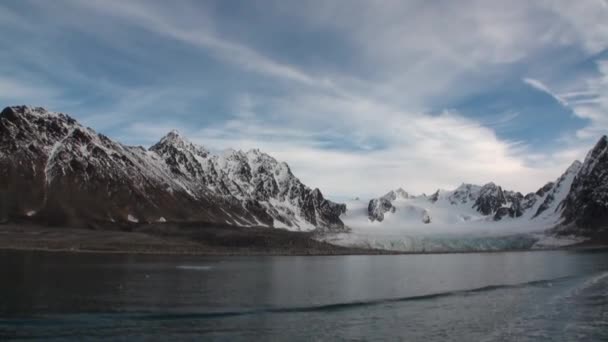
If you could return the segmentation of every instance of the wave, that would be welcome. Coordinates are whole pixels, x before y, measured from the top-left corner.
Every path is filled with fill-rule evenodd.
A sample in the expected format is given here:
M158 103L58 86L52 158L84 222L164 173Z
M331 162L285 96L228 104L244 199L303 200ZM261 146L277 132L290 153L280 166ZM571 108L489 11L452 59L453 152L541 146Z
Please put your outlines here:
M492 285L472 289L449 291L422 295L368 300L308 306L282 307L274 307L244 310L196 313L172 313L135 315L131 318L135 319L150 320L169 320L192 319L205 319L262 314L283 313L329 312L345 310L394 303L430 300L441 298L457 296L461 296L504 289L510 289L530 287L547 287L551 286L555 283L575 278L574 276L568 276L559 278L544 280L538 280L527 282L514 284Z

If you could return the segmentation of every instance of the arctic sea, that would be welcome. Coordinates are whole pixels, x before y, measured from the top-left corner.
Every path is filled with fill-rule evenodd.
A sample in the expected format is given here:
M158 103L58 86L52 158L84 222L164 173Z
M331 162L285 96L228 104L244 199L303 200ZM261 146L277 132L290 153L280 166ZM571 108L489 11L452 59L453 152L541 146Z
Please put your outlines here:
M226 341L275 340L295 341L338 340L370 341L397 340L420 341L598 341L608 339L608 250L589 251L552 251L374 256L259 257L196 257L53 253L0 251L0 339L57 340L222 340Z

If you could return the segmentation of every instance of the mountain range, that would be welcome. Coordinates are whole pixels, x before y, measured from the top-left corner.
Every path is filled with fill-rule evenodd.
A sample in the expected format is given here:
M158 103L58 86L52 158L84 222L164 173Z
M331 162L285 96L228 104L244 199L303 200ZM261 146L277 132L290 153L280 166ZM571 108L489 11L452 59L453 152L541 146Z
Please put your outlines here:
M68 115L51 112L39 107L15 106L5 108L0 114L0 221L26 218L55 225L97 225L106 223L127 224L158 222L199 222L213 224L247 226L263 226L301 230L311 230L317 228L337 230L345 228L339 216L347 209L343 205L326 200L319 189L312 189L300 182L287 165L258 150L243 151L229 150L217 155L188 141L175 131L171 131L156 144L148 149L120 144L80 124Z
M483 185L463 184L453 191L438 190L431 195L412 195L400 188L365 203L353 201L348 204L349 210L343 218L348 225L360 225L364 222L371 226L393 225L402 227L411 226L473 226L477 225L525 227L538 230L550 229L560 234L572 234L582 236L591 236L608 233L608 138L603 136L582 162L575 160L559 178L540 187L537 191L526 194L505 189L493 183Z
M216 154L189 141L176 131L170 132L150 148L123 145L82 125L66 114L51 112L39 107L14 106L5 108L0 114L0 221L27 219L53 225L123 225L166 222L200 222L206 224L273 227L299 231L322 230L345 233L350 226L362 225L372 227L387 225L427 227L440 226L512 224L551 229L559 233L592 236L606 233L608 225L608 138L603 136L582 163L576 161L557 179L528 194L507 190L493 183L482 185L464 184L452 191L439 190L431 195L412 195L400 188L368 201L352 201L347 204L335 203L325 198L320 190L308 187L293 174L288 165L256 149L247 151L229 150Z

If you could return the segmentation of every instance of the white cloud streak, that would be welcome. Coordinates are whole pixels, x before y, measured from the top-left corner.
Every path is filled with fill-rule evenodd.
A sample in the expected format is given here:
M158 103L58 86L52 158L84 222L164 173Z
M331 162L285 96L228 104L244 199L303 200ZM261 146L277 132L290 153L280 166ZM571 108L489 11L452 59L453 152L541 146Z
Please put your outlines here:
M559 95L555 93L547 86L542 82L538 80L531 78L523 78L522 81L532 87L551 96L552 97L559 103L563 106L568 108L568 103L564 98Z
M119 124L123 127L116 135L147 143L176 125L193 139L212 148L260 148L289 163L304 182L334 196L375 195L400 185L414 192L430 192L439 187L455 187L461 182L481 183L495 181L514 190L531 191L559 175L579 150L573 148L566 154L542 153L526 157L531 151L520 142L500 140L492 128L515 118L513 112L502 121L485 122L466 118L453 110L431 115L426 110L431 102L439 98L446 101L472 94L510 75L488 72L543 55L545 47L578 46L588 55L607 47L605 3L589 1L583 5L568 5L564 2L493 2L477 0L444 3L388 1L353 1L346 6L338 2L305 2L293 7L280 0L268 8L293 19L294 24L340 32L356 54L355 58L367 69L359 74L317 74L315 70L282 62L244 42L218 34L212 19L199 10L192 12L184 2L179 5L132 1L65 1L84 15L65 18L70 27L85 30L110 43L115 39L118 47L128 45L111 31L90 29L90 23L111 18L126 26L132 26L166 40L176 41L205 52L220 62L235 66L245 74L250 73L267 77L280 84L281 94L256 93L254 89L234 97L233 111L221 122L205 127L194 127L171 118L156 122L144 121L142 117L127 114L165 105L168 111L177 104L193 101L197 91L163 85L129 89L108 87L117 100L112 109L88 120L90 125ZM563 105L572 107L577 115L606 128L605 103L607 66L600 63L598 67L602 75L562 95L537 79L523 78L525 83L550 95ZM592 94L592 101L577 99L572 91ZM580 132L580 136L596 134L598 130L589 128ZM27 96L28 89L13 88Z

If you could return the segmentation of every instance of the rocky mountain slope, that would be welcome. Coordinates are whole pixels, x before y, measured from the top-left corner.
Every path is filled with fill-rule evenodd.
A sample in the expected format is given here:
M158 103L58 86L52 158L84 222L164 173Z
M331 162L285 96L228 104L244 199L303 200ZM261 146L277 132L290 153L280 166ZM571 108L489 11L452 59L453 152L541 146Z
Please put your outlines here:
M581 232L586 235L598 233L599 232L608 233L608 138L604 135L593 149L588 153L584 161L572 184L571 188L566 198L560 204L559 208L562 212L563 224L562 230L566 232Z
M176 131L170 132L157 143L148 149L120 144L80 124L65 114L50 112L42 108L6 107L0 114L0 222L26 218L52 224L73 225L125 224L159 222L201 222L242 226L266 226L308 231L318 228L340 231L348 227L385 227L426 229L436 227L456 230L471 227L533 228L539 230L555 228L558 233L586 236L608 233L608 139L604 136L589 153L583 163L576 161L557 179L526 195L505 189L493 183L482 185L464 184L452 191L438 190L431 195L412 195L400 188L368 201L350 201L348 206L327 201L318 189L312 189L301 183L287 165L258 150L243 151L229 150L216 154L187 140Z
M535 192L524 195L518 192L506 190L493 183L482 185L464 184L452 191L439 190L430 196L415 196L408 194L401 188L378 198L371 199L365 208L355 202L348 205L349 211L342 217L349 226L377 226L388 225L405 227L416 226L467 227L471 227L476 225L526 227L539 230L554 228L558 233L591 236L608 233L608 140L605 135L589 153L583 163L576 161L556 180L548 183Z
M302 183L293 175L288 166L257 150L245 152L232 150L216 155L186 140L173 130L150 149L122 145L80 124L65 114L50 112L42 108L18 106L5 108L0 114L0 220L5 221L26 217L53 224L71 225L101 223L134 223L174 221L179 222L192 221L243 226L264 226L281 227L293 230L311 230L316 228L343 229L344 225L339 217L345 210L345 206L326 200L318 189L311 189Z

